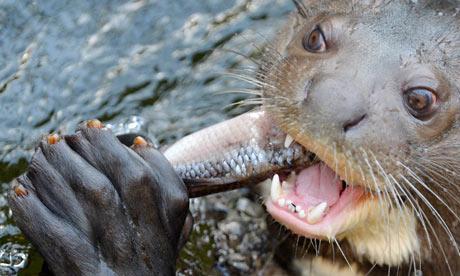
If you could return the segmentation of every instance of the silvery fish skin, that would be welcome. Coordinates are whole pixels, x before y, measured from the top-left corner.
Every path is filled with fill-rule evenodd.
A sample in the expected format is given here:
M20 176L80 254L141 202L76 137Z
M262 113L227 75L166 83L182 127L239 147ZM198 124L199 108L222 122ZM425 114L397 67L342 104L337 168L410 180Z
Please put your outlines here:
M233 189L259 182L281 171L290 171L297 167L304 166L312 161L312 154L304 149L301 145L296 143L275 125L264 110L249 112L201 130L183 138L164 151L164 155L171 163L179 175L187 185L190 197L195 197Z

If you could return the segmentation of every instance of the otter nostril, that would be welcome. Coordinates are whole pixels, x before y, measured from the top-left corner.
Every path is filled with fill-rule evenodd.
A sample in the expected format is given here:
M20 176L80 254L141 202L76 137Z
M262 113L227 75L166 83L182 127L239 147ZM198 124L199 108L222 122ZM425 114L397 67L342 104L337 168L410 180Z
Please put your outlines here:
M357 119L350 120L352 121L348 121L343 125L343 129L345 133L346 132L350 130L352 128L356 126L362 121L365 119L366 115L367 114L365 114L361 116L356 118Z

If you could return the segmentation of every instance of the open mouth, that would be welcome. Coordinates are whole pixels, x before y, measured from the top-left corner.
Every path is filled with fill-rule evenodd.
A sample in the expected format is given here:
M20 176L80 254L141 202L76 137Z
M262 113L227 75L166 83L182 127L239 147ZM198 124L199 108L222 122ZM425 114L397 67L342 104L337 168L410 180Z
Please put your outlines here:
M333 238L358 221L352 218L360 216L358 205L370 194L364 187L347 185L334 170L318 159L315 154L305 148L276 126L263 110L245 114L200 131L184 138L169 148L164 153L166 157L175 167L187 186L191 197L200 196L262 182L269 187L265 202L268 212L279 222L301 236L317 238Z
M270 196L266 202L267 210L275 219L283 224L297 234L313 238L334 237L344 227L344 223L360 199L365 193L365 189L359 186L349 186L337 176L335 172L322 162L320 162L302 170L297 173L293 171L289 176L284 179L276 174L270 181Z

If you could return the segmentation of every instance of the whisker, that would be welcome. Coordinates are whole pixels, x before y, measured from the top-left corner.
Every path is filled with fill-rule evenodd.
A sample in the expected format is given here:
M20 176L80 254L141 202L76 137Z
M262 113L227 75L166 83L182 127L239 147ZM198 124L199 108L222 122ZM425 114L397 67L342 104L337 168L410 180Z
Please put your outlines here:
M423 216L419 213L424 211L420 208L420 207L417 202L409 192L400 184L399 183L394 177L394 176L390 175L391 179L392 178L393 182L400 191L407 199L412 208L412 209L416 214L416 218L418 218L425 232L429 246L430 250L432 247L432 243L424 220ZM415 204L416 205L418 206L416 208Z
M334 241L342 255L343 256L351 271L354 272L354 270L347 258L345 254L339 244L337 240L337 239L334 238Z
M239 88L241 89L236 89L226 90L214 93L217 95L230 94L232 94L236 93L245 94L258 96L262 96L261 92L257 90L246 88Z
M242 57L252 62L259 67L261 66L261 64L258 60L251 57L250 56L238 51L231 49L223 47L224 48L220 48L221 51L226 52L232 53Z
M428 191L434 196L435 196L437 200L441 202L449 211L457 220L460 220L460 218L457 213L452 210L452 209L441 197L425 184L423 180L418 177L413 171L400 162L398 163L405 167L408 172L412 178L413 178L424 188Z
M446 254L443 248L443 246L437 235L436 231L428 219L424 213L424 215L426 220L437 242L442 253L447 266L451 275L454 275L452 271ZM437 213L436 209L434 209L424 196L420 194L420 193L410 182L406 177L400 174L399 176L405 181L408 185L422 200L429 208L429 209L433 214ZM453 236L449 228L445 228L444 226L445 222L441 219L442 220L438 219L439 223L440 222L442 221L441 225L449 236ZM457 247L456 244L455 247Z
M262 82L259 80L249 76L236 74L236 73L227 72L222 74L229 77L237 78L236 79L244 81L255 86L259 88L264 88L262 87L270 86L269 84ZM272 85L271 88L274 88Z

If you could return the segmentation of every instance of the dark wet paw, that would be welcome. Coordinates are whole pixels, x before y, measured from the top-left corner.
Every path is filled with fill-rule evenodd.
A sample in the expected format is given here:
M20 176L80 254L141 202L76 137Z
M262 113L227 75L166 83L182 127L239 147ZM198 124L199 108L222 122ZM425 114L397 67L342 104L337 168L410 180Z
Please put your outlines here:
M73 273L78 274L90 274L109 273L138 275L147 274L173 274L178 251L186 239L192 224L190 220L184 224L188 211L188 199L185 186L161 153L154 149L146 139L139 137L134 138L132 147L125 146L97 120L91 120L81 125L76 134L64 136L50 135L41 142L31 161L29 171L15 181L9 194L9 202L18 225L39 250L57 275Z

